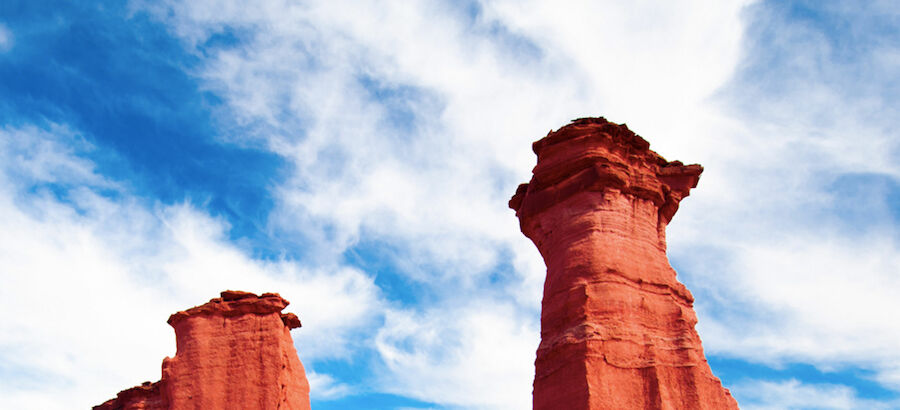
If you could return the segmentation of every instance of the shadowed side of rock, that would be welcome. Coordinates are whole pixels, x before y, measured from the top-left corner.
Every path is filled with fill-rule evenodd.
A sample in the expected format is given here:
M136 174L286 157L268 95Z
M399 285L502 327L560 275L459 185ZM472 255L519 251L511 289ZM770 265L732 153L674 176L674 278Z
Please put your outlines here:
M148 383L120 392L117 397L93 408L97 410L137 409L290 409L309 410L309 386L304 369L297 355L290 333L291 329L300 327L300 320L292 313L280 313L289 303L277 294L265 293L259 296L252 293L236 291L223 291L220 298L214 298L205 304L171 315L168 322L175 330L177 350L175 357L163 359L161 381L154 383Z
M578 119L532 144L538 159L531 182L521 185L509 203L519 218L522 232L536 244L547 266L541 314L541 340L535 364L534 409L737 409L736 401L712 373L706 361L695 326L697 321L690 292L678 280L666 257L665 230L682 201L697 184L703 167L668 161L649 149L649 143L623 126L598 118Z

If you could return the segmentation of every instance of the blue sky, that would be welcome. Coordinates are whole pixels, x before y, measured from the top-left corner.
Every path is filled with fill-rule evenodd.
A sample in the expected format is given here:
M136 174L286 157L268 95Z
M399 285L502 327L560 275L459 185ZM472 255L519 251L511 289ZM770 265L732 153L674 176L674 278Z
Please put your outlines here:
M744 409L900 409L900 324L893 315L900 307L900 119L900 10L892 2L704 1L675 5L659 3L498 1L320 2L257 1L252 7L228 0L55 2L13 0L0 6L0 248L0 407L53 409L96 405L124 388L158 378L161 359L174 353L174 339L165 319L174 311L201 303L225 288L281 292L305 324L293 336L313 386L314 409L520 409L529 407L544 265L505 203L535 164L530 142L576 117L599 115L628 124L665 157L705 165L705 175L668 229L670 261L697 298L698 326L710 364Z

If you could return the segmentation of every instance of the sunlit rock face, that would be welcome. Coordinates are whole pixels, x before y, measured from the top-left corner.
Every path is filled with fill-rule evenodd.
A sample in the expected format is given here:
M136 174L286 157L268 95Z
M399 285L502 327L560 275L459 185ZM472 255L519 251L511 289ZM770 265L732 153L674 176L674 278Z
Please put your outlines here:
M665 229L682 201L697 184L703 167L667 161L649 149L649 143L625 127L599 118L578 119L532 144L538 160L530 183L520 185L509 204L519 218L522 232L536 244L547 266L541 313L541 343L536 354L533 408L537 410L564 409L737 409L737 403L708 366L695 327L697 322L691 293L678 281L666 255Z
M206 304L172 314L167 322L175 329L177 349L175 357L163 359L161 381L154 383L148 383L120 392L117 397L93 408L97 410L137 409L284 409L310 410L308 381L292 341L290 330L301 326L297 315L280 313L289 303L277 294L267 293L260 295L237 291L226 291Z

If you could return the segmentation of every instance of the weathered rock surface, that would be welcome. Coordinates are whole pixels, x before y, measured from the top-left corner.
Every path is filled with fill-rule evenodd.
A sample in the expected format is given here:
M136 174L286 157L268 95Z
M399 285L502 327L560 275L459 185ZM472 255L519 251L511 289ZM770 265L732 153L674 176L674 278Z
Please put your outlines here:
M697 322L691 293L678 280L666 257L665 230L682 200L698 182L703 167L668 161L649 149L649 143L624 126L611 123L602 118L582 118L532 144L538 160L530 183L520 185L509 206L516 211L523 233L535 243L547 265L541 316L541 342L537 352L533 402L535 410L562 409L737 409L737 403L710 370L694 327Z
M93 408L97 410L142 409L285 409L310 410L308 381L292 341L290 330L301 326L296 314L280 312L290 303L275 293L265 293L259 296L252 293L236 291L223 291L220 298L214 298L205 304L171 315L168 322L175 330L177 349L175 357L163 359L161 380L122 391L117 397Z

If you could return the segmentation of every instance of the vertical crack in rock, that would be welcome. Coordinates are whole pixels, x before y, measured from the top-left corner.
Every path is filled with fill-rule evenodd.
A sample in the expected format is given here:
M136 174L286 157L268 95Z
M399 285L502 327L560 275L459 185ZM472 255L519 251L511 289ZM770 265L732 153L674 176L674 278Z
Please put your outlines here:
M649 143L626 127L599 118L581 118L532 144L538 159L530 183L520 185L509 203L519 219L522 232L535 243L547 266L541 313L541 342L537 352L533 402L535 410L664 409L737 409L737 403L708 366L695 327L697 321L691 293L678 281L666 255L665 229L683 200L697 184L703 167L668 161L649 149Z
M163 360L161 381L154 383L147 383L121 392L113 399L93 408L97 410L142 409L152 410L173 409L269 409L310 410L309 384L290 335L290 330L301 326L296 314L280 312L290 303L275 293L265 293L259 296L252 293L236 291L223 291L220 298L214 298L205 304L171 315L168 322L175 330L177 351L174 357Z

